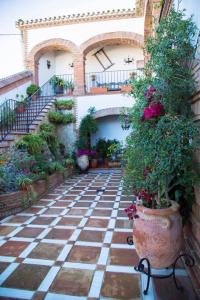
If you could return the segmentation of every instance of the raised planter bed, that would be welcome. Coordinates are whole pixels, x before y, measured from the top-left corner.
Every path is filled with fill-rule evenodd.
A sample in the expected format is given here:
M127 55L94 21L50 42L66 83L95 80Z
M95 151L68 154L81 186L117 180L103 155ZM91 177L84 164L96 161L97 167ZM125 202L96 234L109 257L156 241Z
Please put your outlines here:
M21 191L17 191L12 193L2 194L0 196L0 219L23 210L24 209L22 204L23 200L23 197L25 192ZM39 180L33 183L32 186L33 190L37 195L37 201L43 195L51 189L63 182L64 178L63 174L61 173L55 173L49 176L48 176L47 180ZM73 171L70 167L68 170L67 168L67 176L65 177L70 177L73 175Z

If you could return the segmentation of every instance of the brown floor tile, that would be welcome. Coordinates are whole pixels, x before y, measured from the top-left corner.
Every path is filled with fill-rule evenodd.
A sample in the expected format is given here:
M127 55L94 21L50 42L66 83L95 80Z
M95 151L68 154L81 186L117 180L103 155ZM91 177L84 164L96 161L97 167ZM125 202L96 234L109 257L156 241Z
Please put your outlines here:
M67 192L69 193L67 194L72 195L79 195L80 194L80 190L76 191L77 190L71 190Z
M100 198L100 201L113 201L114 202L116 197L114 196L106 196L102 195Z
M89 195L89 196L92 195L96 196L97 193L96 190L87 190L84 195L86 196Z
M26 213L35 214L39 212L42 208L34 207L31 207L27 208L25 211L24 209L24 213Z
M44 214L48 215L49 213L49 215L54 214L58 215L65 209L61 208L49 208L42 214Z
M84 200L85 201L90 200L88 201L93 201L95 199L95 195L93 196L89 196L85 195L87 196L81 196L80 200L78 201Z
M8 219L8 223L19 223L20 224L25 222L32 217L28 216L30 217L24 216L15 216L13 217L9 220Z
M44 292L37 292L33 295L32 300L44 300L44 299L46 295L46 293Z
M106 272L101 292L101 296L111 298L128 300L129 299L135 299L139 300L140 298L140 292L139 275L135 275L122 273Z
M31 227L27 227L23 229L14 236L18 237L31 238L35 238L45 229L43 228L37 228Z
M63 196L62 200L72 200L70 201L76 200L74 199L78 196Z
M67 208L68 206L69 205L70 205L72 201L62 201L58 200L60 201L55 201L57 202L53 204L52 207L56 206L54 207L60 207Z
M77 202L74 206L75 207L90 207L92 203L93 202L87 202L79 201L81 202Z
M9 265L9 263L5 262L0 262L0 275Z
M62 245L57 244L43 243L39 243L32 251L32 252L27 256L31 258L42 259L56 260L57 258L64 246Z
M73 230L71 229L61 229L53 228L48 234L45 238L48 239L53 239L68 240L72 234L73 232Z
M62 217L62 218L57 224L57 225L68 226L78 226L79 222L80 224L81 218L77 218L73 217L74 218L70 217Z
M53 283L50 288L51 291L54 292L69 295L83 296L87 296L88 294L92 279L93 275L93 272L88 270L67 269L61 269Z
M92 213L92 216L103 216L107 217L111 216L112 212L112 210L97 209L94 209Z
M83 188L79 186L75 186L71 191L76 190L82 191L83 189Z
M101 219L97 219L99 218L93 219L94 218L90 219L89 219L86 224L85 227L92 227L103 228L107 228L109 221L110 220Z
M79 246L74 246L71 250L67 258L67 261L74 262L92 263L97 263L101 250L99 247L95 247Z
M14 288L30 290L35 290L37 289L49 270L49 267L45 266L22 264L17 267L17 268L8 278L5 282L4 281L3 287Z
M103 208L113 208L114 202L98 202L96 207Z
M72 208L68 213L68 215L70 215L83 216L87 213L88 209L74 209Z
M184 288L183 292L177 290L173 281L172 277L167 279L162 280L160 279L154 279L155 295L155 300L198 300L197 296L195 294L190 280L188 276L178 276L176 277L180 286L181 284ZM166 291L171 291L167 293L166 292Z
M117 216L120 217L127 217L127 216L124 210L118 210L118 212Z
M125 244L127 244L127 237L132 235L132 233L128 232L114 232L113 234L112 243Z
M46 206L52 202L52 200L47 201L45 200L39 200L38 202L37 200L37 205L44 206Z
M121 202L119 206L119 208L123 208L124 209L130 206L132 203L131 201L127 202Z
M109 258L109 264L112 265L117 265L130 266L134 266L138 264L139 260L139 258L135 250L136 249L116 249L112 248L110 249Z
M83 230L79 236L78 240L80 241L97 242L103 242L104 236L105 236L105 232L96 231L84 230Z
M3 225L1 226L0 227L0 235L3 236L7 235L16 229L18 227L11 226L7 226Z
M14 241L7 241L7 242L3 244L0 248L0 255L5 256L12 256L16 257L20 255L23 251L29 244L28 242Z
M108 190L108 192L106 189L106 192L105 190L103 194L106 195L116 195L117 193L117 191Z
M53 221L54 219L55 221L55 217L38 217L32 221L31 224L42 225L50 225Z
M134 221L130 220L126 219L128 220L116 220L116 222L115 227L118 228L132 229L133 227L133 222Z
M55 200L59 195L60 194L56 194L52 195L48 194L43 197L45 199Z

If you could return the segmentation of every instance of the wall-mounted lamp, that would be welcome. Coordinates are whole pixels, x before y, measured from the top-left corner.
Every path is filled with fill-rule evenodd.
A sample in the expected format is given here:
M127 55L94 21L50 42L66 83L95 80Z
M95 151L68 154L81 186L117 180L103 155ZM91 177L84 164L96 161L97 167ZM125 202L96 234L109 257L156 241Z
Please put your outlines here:
M74 63L72 62L73 63L69 64L69 67L73 68L74 67Z
M127 64L133 63L134 62L134 58L130 58L128 55L128 57L124 59L124 63Z
M50 69L51 65L51 61L49 60L46 61L47 65L47 68Z

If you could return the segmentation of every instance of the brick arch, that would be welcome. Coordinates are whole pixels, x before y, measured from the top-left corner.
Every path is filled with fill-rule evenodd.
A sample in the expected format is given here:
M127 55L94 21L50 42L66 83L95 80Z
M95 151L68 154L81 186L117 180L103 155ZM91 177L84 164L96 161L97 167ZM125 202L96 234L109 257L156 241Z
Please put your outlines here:
M117 32L113 32L100 34L93 37L81 44L80 49L82 51L84 55L86 55L92 50L96 48L102 47L106 45L123 45L123 44L127 45L131 45L143 48L143 36L139 34L130 32L119 31Z
M46 40L40 43L33 47L31 51L29 53L26 60L26 67L33 72L34 76L34 80L37 84L38 82L38 62L41 56L45 53L54 50L63 50L72 52L75 55L79 55L80 52L78 46L71 41L59 38L55 38L53 39Z
M120 115L124 107L111 107L109 108L101 109L96 111L94 114L94 118L96 119L108 116Z

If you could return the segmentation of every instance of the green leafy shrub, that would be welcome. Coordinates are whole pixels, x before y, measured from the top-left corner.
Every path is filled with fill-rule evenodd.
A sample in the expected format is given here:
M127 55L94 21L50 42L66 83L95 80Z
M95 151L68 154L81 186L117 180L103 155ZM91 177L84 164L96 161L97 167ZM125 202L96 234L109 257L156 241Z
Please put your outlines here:
M44 142L43 140L39 134L29 134L25 136L20 140L20 141L16 143L16 148L21 149L27 149L29 153L30 154L34 155L35 154L41 152L43 145L44 147Z
M27 86L26 92L28 96L30 96L36 93L36 92L40 93L40 87L39 86L35 84L31 84L28 88Z
M69 100L56 100L55 105L57 109L64 110L64 109L71 110L73 107L75 103L73 99Z
M63 87L65 83L63 79L55 75L51 78L50 83L50 84L54 86L55 87L56 86Z
M167 17L162 19L156 31L156 35L148 40L146 51L150 54L150 58L145 68L144 77L139 79L135 77L132 81L133 89L132 93L136 101L129 115L133 129L127 141L127 147L125 151L125 190L129 189L131 193L134 193L139 196L145 206L153 208L161 208L170 206L170 199L178 201L182 206L186 206L188 212L194 198L193 187L199 176L199 172L197 164L194 159L194 149L199 146L199 126L194 120L194 116L191 110L190 100L194 89L194 81L191 70L189 67L194 56L195 49L193 40L196 33L196 29L194 24L191 19L186 19L182 12L177 12L172 9Z
M74 115L71 113L64 114L62 113L53 111L48 113L48 117L49 121L55 124L67 124L71 123L75 121Z
M88 113L81 121L79 128L79 140L77 141L77 145L78 149L90 149L91 147L90 142L91 134L96 132L98 130L97 123L93 116L95 111L95 108L90 108L88 111Z

